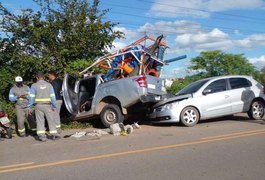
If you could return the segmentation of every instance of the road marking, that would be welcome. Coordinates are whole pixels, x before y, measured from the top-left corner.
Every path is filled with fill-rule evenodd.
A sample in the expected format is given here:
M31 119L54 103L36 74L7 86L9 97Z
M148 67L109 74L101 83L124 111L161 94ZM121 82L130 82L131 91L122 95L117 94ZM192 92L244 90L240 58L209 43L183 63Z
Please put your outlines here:
M26 163L16 164L4 166L0 166L0 169L13 168L14 167L25 166L34 164L34 162L30 162Z
M235 135L248 134L257 132L261 132L265 131L265 129L258 129L260 130L245 131L234 133L222 135L207 137L201 138L201 140L211 139L215 139L218 138L231 136Z
M11 169L0 170L0 174L3 173L19 171L33 169L44 167L49 167L53 166L64 165L79 162L93 160L102 159L106 158L122 156L140 153L155 151L170 149L178 148L193 145L195 145L207 143L220 141L233 139L258 135L262 135L265 134L265 130L264 132L255 132L246 134L242 134L224 137L217 138L213 139L200 140L189 142L164 146L153 147L149 148L142 149L129 151L114 153L100 155L76 159L59 161L55 162L41 164L24 167L13 168Z

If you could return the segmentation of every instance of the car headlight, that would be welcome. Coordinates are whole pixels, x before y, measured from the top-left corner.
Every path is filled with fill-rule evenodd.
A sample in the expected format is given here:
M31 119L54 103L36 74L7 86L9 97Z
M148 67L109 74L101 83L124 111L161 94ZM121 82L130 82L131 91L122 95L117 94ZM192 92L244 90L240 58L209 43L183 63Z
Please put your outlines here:
M160 111L169 110L175 108L176 108L179 103L180 102L172 102L174 103L169 103L162 106L160 110Z

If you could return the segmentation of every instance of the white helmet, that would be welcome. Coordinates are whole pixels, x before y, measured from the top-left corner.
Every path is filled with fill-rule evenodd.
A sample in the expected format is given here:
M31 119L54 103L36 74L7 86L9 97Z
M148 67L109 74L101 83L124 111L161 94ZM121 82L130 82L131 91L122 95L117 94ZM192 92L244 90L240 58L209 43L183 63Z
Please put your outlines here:
M15 76L15 82L22 82L23 80L21 76L17 76L16 78Z

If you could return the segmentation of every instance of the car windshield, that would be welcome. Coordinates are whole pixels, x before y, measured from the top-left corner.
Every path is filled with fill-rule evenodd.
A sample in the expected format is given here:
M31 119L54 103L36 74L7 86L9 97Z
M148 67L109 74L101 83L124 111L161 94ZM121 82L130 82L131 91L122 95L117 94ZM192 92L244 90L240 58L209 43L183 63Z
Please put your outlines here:
M181 90L176 94L177 96L182 95L195 93L197 91L207 82L210 80L208 79L203 79L205 80L200 80L192 83Z

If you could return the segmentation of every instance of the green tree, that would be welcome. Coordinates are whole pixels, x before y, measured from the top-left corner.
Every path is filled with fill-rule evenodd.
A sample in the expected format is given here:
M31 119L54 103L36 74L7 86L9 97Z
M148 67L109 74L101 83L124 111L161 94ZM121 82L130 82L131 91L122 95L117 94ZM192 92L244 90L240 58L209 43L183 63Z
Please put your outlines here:
M23 77L26 84L30 85L34 80L35 73L39 71L46 73L50 70L55 70L62 75L67 72L77 75L82 70L91 64L97 56L105 55L107 49L111 48L113 41L117 38L121 38L123 34L119 31L115 31L114 28L117 24L106 20L105 17L109 10L100 10L99 7L100 0L95 0L91 1L85 0L33 0L38 6L39 10L27 9L22 9L19 14L15 14L10 11L0 3L0 28L1 32L0 45L0 95L1 101L7 101L7 94L14 81L14 77L18 75Z
M241 54L231 54L216 50L217 51L211 51L201 52L200 55L192 59L191 60L191 64L188 68L192 71L197 72L195 75L188 76L183 79L174 81L173 85L167 91L174 94L189 84L197 80L208 77L224 75L248 75L252 76L261 83L265 83L265 73L259 71Z
M199 56L192 59L191 60L191 65L189 69L200 72L201 73L206 77L225 75L253 75L257 74L258 70L255 69L254 65L251 64L243 55L244 54L235 54L225 53L221 51L217 50L213 51L209 51L201 52Z

